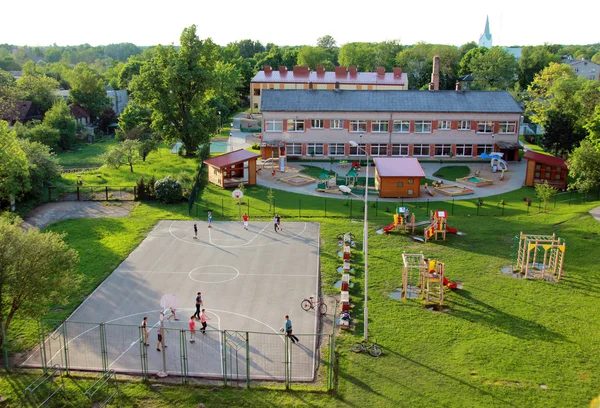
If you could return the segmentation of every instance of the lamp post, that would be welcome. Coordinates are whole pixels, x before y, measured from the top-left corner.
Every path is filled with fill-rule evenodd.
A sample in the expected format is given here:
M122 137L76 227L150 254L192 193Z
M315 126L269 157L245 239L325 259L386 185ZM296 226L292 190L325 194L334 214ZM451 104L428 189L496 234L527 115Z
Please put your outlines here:
M368 188L369 166L369 153L364 149L360 148L358 143L350 140L349 144L354 147L363 151L367 157L366 164L365 194L364 197L364 219L363 242L364 264L364 341L368 340ZM343 185L339 187L340 191L354 195L348 186Z

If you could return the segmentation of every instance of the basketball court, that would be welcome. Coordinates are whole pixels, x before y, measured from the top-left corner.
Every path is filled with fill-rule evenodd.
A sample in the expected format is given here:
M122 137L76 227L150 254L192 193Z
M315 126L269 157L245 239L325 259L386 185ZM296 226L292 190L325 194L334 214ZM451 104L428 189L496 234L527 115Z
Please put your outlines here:
M318 295L319 273L319 227L318 223L282 222L282 230L276 233L271 222L251 222L246 231L241 222L213 222L211 229L206 222L197 221L198 237L194 237L194 221L161 221L129 256L79 307L62 326L49 336L42 347L27 360L25 365L38 365L42 357L49 366L56 364L74 369L158 373L165 368L168 375L178 375L184 372L188 375L209 378L242 378L249 374L250 379L282 380L286 374L286 365L290 367L292 381L313 381L317 365L318 317L314 310L305 313L299 305L304 298ZM203 307L209 319L206 334L200 333L201 322L196 322L195 342L190 342L188 323L195 310L196 292L202 292ZM163 353L156 350L161 311L165 313L165 361L163 366ZM293 322L293 331L300 341L293 345L280 330L284 325L286 313ZM141 324L144 316L148 317L149 346L143 346ZM170 306L175 307L178 320L168 319Z

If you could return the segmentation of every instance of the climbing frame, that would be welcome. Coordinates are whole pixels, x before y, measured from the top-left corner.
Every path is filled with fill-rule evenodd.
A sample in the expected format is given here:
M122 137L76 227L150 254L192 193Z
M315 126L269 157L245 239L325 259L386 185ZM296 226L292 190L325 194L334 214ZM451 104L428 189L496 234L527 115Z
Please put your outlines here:
M437 305L442 306L444 301L444 264L434 261L436 260L427 261L422 254L412 254L402 253L403 260L402 289L401 297L405 298L410 297L415 297L424 298L427 305Z
M519 236L519 240L517 252L517 260L514 269L523 273L525 278L538 278L559 281L563 274L564 257L566 248L566 242L555 234L549 235L528 235L521 232Z

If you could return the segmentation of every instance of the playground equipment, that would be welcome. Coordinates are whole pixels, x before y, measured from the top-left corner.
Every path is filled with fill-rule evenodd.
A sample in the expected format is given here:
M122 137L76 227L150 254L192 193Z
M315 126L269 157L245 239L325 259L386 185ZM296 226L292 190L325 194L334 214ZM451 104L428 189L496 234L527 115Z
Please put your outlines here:
M444 288L455 289L462 289L462 284L449 281L444 274L444 264L435 260L429 260L424 258L423 254L411 254L403 253L402 291L401 298L424 298L427 305L436 305L443 306L444 298Z
M481 153L480 157L486 159L491 159L490 164L493 174L500 170L508 171L508 167L507 163L502 159L504 153L498 152L493 152L489 154L485 153Z
M558 281L562 276L562 271L566 247L566 243L564 239L558 238L555 234L549 235L528 235L521 232L519 236L514 239L519 239L517 253L517 259L516 264L512 269L523 274L525 278L539 278ZM543 259L539 259L542 255L543 251Z
M426 191L429 195L434 196L434 191L433 191L431 186L428 185L428 183L425 183L424 187Z
M447 212L443 210L432 211L429 220L423 221L416 221L415 214L411 214L407 207L397 207L393 223L387 226L382 228L383 232L390 233L393 229L398 230L401 228L406 232L410 229L413 235L416 227L425 226L422 242L425 242L433 237L437 240L439 234L444 241L446 238L446 233L450 233L460 235L464 235L456 229L447 226ZM422 240L415 236L415 239Z

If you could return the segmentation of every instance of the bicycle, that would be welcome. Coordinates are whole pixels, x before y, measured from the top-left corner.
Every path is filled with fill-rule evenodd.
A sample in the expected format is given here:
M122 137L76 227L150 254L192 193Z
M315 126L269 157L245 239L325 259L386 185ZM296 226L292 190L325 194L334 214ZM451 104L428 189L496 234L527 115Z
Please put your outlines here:
M315 309L318 308L319 313L322 315L326 315L327 311L327 305L321 300L313 300L314 298L312 296L307 299L305 299L301 302L301 306L303 310L308 311L311 309Z
M382 353L382 349L378 346L376 342L369 344L365 339L361 342L354 343L351 347L351 351L356 353L360 353L367 350L372 357L379 357Z

